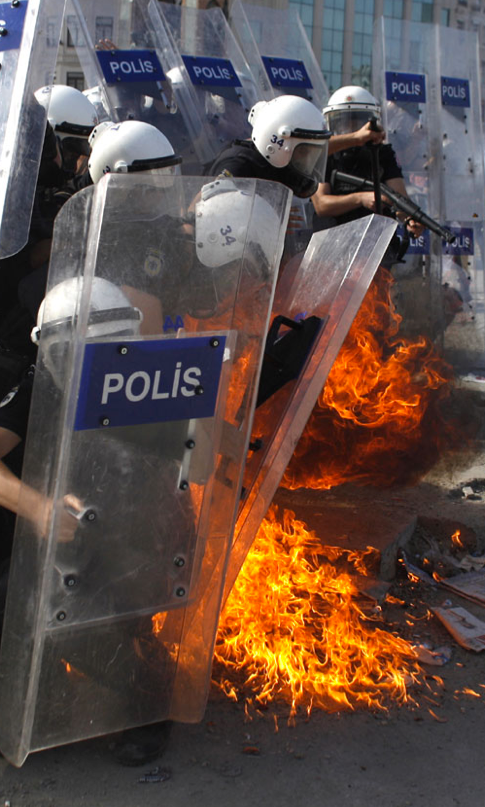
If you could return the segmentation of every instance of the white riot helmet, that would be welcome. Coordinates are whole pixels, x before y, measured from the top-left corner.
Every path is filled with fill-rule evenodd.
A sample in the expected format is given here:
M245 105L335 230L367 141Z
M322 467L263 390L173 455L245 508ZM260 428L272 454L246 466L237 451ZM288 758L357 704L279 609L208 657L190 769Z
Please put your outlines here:
M99 125L102 129L95 128L90 139L91 151L88 167L92 179L95 184L107 173L127 173L154 170L161 171L165 174L178 174L180 170L181 157L176 155L169 141L157 128L150 124L142 121L129 120L121 123L106 125L106 122Z
M219 268L231 262L242 258L247 242L258 245L261 261L268 265L274 257L274 252L271 233L279 233L280 221L273 207L265 199L258 195L254 196L238 188L231 179L221 177L203 186L199 200L195 207L195 233L197 258L205 266L211 268ZM248 234L248 227L251 221L251 229Z
M73 137L87 138L98 121L96 109L89 99L80 91L75 88L64 85L48 85L36 90L35 95L36 99L47 111L48 120L58 136L62 138Z
M89 146L91 151L92 151L95 141L100 139L101 136L104 131L109 128L117 125L114 121L110 120L103 120L96 125L93 129L88 139Z
M252 128L252 140L259 153L274 167L282 170L281 181L293 190L296 195L304 198L312 195L324 177L330 132L327 130L323 116L316 106L309 101L298 96L287 95L275 98L270 101L259 101L251 110L248 118Z
M346 134L357 131L374 117L379 125L381 118L381 111L377 100L370 92L359 86L350 85L342 87L331 95L326 106L323 111L328 128L335 134Z
M44 360L57 385L61 386L68 349L72 341L72 334L78 310L78 298L82 288L83 278L74 277L61 282L52 288L46 295L40 306L37 317L37 325L32 329L31 336L33 344L38 344L41 338L44 346ZM90 305L86 335L90 338L98 338L106 336L123 336L138 335L142 318L141 312L131 304L119 287L107 280L96 277L92 282Z
M233 291L241 270L248 272L257 283L266 283L272 262L277 260L278 240L281 224L279 217L269 202L258 194L254 195L238 188L232 179L221 177L207 184L201 189L200 198L195 207L195 231L196 253L199 264L198 274L204 278L204 286L201 290L201 298L197 303L199 316L205 316L201 311L205 308L208 313L213 313L223 302L225 295Z

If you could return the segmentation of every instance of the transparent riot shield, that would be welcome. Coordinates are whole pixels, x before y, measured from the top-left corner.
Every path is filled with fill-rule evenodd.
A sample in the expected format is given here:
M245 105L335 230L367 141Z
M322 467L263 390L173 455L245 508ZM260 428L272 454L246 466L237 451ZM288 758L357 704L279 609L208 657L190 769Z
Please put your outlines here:
M278 282L272 316L272 323L266 347L250 446L251 450L246 466L244 480L244 497L237 522L233 547L231 551L225 589L228 595L274 495L337 355L395 230L396 224L392 219L374 215L317 233L313 236L299 267L294 272L289 265Z
M264 343L288 213L289 192L280 184L248 180L202 185L202 179L111 175L70 199L56 221L47 296L45 300L24 464L21 510L29 517L18 518L0 657L1 752L18 766L30 751L166 719L197 721L203 716L209 683L213 646L236 514Z
M1 92L0 119L0 259L16 254L27 242L35 190L37 182L46 125L46 112L35 100L34 93L39 87L52 82L64 9L64 0L9 0L0 4L0 84Z
M436 71L433 27L407 21L381 18L375 26L373 77L373 91L381 103L383 124L389 141L393 147L402 170L408 194L427 214L438 220L440 216L440 171L439 116L437 106L432 102ZM393 269L403 293L399 300L400 313L404 316L403 331L415 335L418 319L427 321L427 335L434 340L441 330L441 243L439 238L426 231L418 240L411 240L403 262ZM428 312L428 317L414 316L412 298L416 307Z
M443 249L442 268L442 282L444 306L444 345L447 355L459 371L478 371L481 376L485 365L484 221L485 217L482 112L481 101L481 74L477 32L439 27L439 52L440 74L436 94L440 101L440 134L442 146L442 176L441 180L442 214L456 235L456 242Z
M308 99L321 109L325 106L328 98L328 89L298 13L295 8L269 8L234 0L230 8L230 25L239 42L248 62L252 67L263 100L287 94L298 95Z
M171 63L166 46L159 39L148 14L148 0L120 0L116 5L111 38L102 37L103 31L99 23L99 4L94 0L67 0L67 21L85 77L87 85L101 101L101 116L118 122L130 119L146 121L159 128L171 143L174 149L183 159L183 173L190 175L200 174L200 165L212 159L212 151L207 139L203 121L199 116L196 98L189 80L184 73L170 71Z
M252 131L248 121L248 112L259 99L258 87L249 66L220 8L200 9L184 5L173 5L151 0L149 8L152 23L160 40L164 43L164 51L173 60L168 74L177 77L185 76L191 84L197 100L200 118L204 121L207 141L213 150L213 160L223 147L236 138L246 139Z
M382 99L384 125L402 167L408 193L428 214L455 232L455 244L445 245L438 236L427 231L419 239L411 240L404 264L394 270L399 283L399 309L404 318L404 332L426 329L429 337L442 343L447 357L460 372L485 366L485 321L483 265L483 223L484 215L482 134L477 34L430 24L382 18L375 29L373 92Z

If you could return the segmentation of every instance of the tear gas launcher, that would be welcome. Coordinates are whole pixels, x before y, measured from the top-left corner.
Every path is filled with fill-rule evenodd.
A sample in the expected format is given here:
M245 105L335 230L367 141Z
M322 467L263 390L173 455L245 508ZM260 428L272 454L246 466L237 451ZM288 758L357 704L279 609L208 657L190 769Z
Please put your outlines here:
M426 228L441 237L446 243L451 244L456 240L456 236L448 229L444 227L428 215L415 203L407 197L392 189L387 184L380 182L381 197L385 197L389 200L386 204L395 212L403 212L411 219L422 224ZM335 170L334 170L331 175L331 185L333 187L340 183L344 183L356 190L365 191L375 191L374 182Z

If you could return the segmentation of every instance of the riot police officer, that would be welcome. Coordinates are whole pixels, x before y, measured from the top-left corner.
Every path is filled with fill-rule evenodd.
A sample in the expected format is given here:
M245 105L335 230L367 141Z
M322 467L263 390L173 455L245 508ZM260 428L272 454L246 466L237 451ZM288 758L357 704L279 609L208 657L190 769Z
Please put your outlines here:
M260 101L252 107L248 118L252 128L251 140L236 140L218 156L207 172L214 177L225 170L234 176L263 179L281 182L292 190L295 195L301 198L309 198L315 191L319 182L323 179L330 135L321 112L308 100L295 96L279 96L269 101Z
M381 131L374 131L367 118L358 128L347 131L330 131L318 109L309 101L300 97L288 95L256 103L250 111L249 121L252 126L252 140L234 140L230 146L224 148L205 173L215 176L225 169L234 176L261 178L281 182L291 188L297 197L306 198L311 195L316 181L323 179L327 154L332 154L343 149L361 146L367 143L380 144L386 135Z
M36 99L47 111L47 118L58 139L62 157L63 169L69 177L79 172L79 157L87 157L89 153L88 138L98 121L98 117L96 109L87 96L75 88L65 85L47 85L37 90L35 94Z
M79 91L67 86L58 85L42 87L34 93L34 103L39 114L43 113L42 106L47 110L46 130L31 218L28 243L21 251L3 262L0 301L0 351L6 349L20 353L20 364L26 366L23 357L33 360L29 336L30 330L35 321L36 311L43 297L52 240L53 224L58 212L70 195L86 183L85 164L89 148L88 137L97 121L96 110L89 100ZM0 395L1 391L1 376L4 365L0 359Z
M340 181L331 180L334 170L369 180L373 179L372 157L369 149L377 147L373 143L368 146L346 148L329 156L325 178L311 199L316 213L315 229L324 229L369 215L377 209L374 191L357 191ZM323 111L328 126L337 136L342 137L362 130L372 119L377 130L382 132L380 125L380 107L374 96L362 87L356 86L345 86L333 93ZM403 195L407 195L401 169L390 144L378 145L379 169L379 180ZM396 216L405 222L407 229L412 236L417 237L423 230L422 225L400 213Z

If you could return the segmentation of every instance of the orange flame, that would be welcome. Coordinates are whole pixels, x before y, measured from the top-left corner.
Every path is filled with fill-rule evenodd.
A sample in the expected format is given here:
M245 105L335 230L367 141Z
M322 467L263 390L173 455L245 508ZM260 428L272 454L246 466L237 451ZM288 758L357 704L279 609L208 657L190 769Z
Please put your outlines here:
M477 698L482 698L481 694L468 687L465 687L461 690L455 690L455 694L461 694L466 695Z
M372 557L334 547L326 547L288 512L280 524L273 510L262 526L224 610L215 651L220 673L219 686L232 697L250 689L260 705L281 696L291 704L290 717L300 708L342 709L363 706L384 709L390 697L401 704L409 699L408 685L421 678L415 651L402 639L375 626L378 617L369 618L359 606L354 578L365 572ZM452 372L425 336L412 341L398 336L400 320L391 302L392 275L381 269L373 282L345 340L284 477L286 487L328 488L348 481L385 485L415 481L435 462L442 450L456 447L466 436L442 405L450 401ZM409 572L410 580L419 580Z
M463 549L465 548L465 545L461 539L461 532L458 528L453 534L451 537L451 540L454 546L458 548Z
M405 605L405 601L392 595L387 594L385 600L386 603L390 604L394 604L398 605L403 606Z
M253 358L251 354L250 347L246 346L242 354L236 359L229 387L226 398L226 418L232 422L237 423L239 410L244 400L248 384L248 374L253 370L251 359Z
M158 612L151 617L152 623L152 631L154 635L159 635L162 631L166 621L168 615L167 612Z
M80 678L86 678L86 674L81 671L75 667L69 662L66 659L62 658L61 661L67 673L75 677Z
M318 537L290 512L285 512L282 524L277 520L276 511L272 510L262 526L223 611L215 652L220 674L216 683L227 693L251 691L261 705L280 696L291 704L291 716L299 708L347 709L362 706L384 708L390 696L401 703L408 699L407 684L420 676L415 652L406 641L375 626L376 618L365 615L358 603L354 579L366 563L362 554L335 547L323 547ZM368 557L374 560L374 549Z
M443 418L442 404L450 398L451 369L442 359L431 342L425 336L412 341L397 336L401 318L394 310L391 299L392 276L381 268L366 296L335 362L285 475L284 484L291 489L301 486L324 489L349 481L385 485L411 480L428 468L445 445L452 447L457 444L459 430Z

